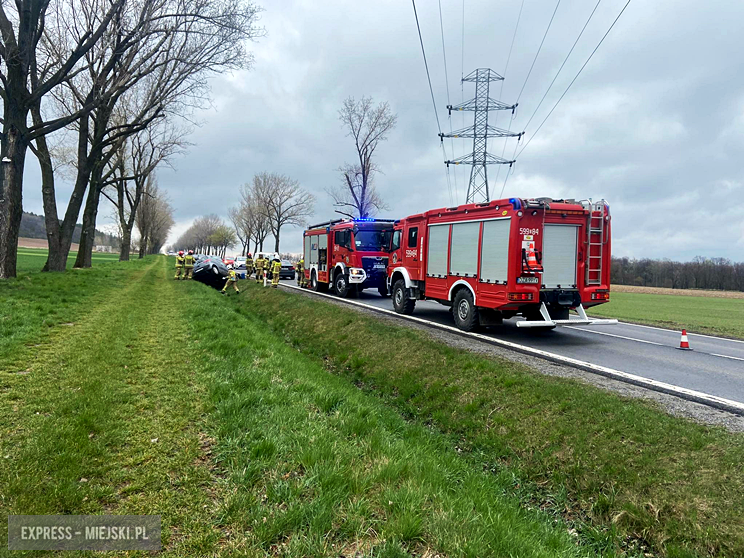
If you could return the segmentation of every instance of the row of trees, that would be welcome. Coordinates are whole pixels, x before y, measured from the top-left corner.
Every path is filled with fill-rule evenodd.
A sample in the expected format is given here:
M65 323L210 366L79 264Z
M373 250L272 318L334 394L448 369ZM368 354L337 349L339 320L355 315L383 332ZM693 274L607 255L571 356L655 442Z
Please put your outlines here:
M302 189L298 181L282 174L263 172L255 175L252 182L243 185L240 190L240 204L228 210L232 228L216 215L209 215L196 219L186 232L181 235L171 249L191 249L200 253L224 255L227 248L236 245L240 246L242 255L247 255L253 244L253 251L263 251L265 242L270 234L274 239L274 252L278 253L281 233L287 226L304 226L308 217L312 215L315 201L314 196Z
M688 262L682 262L663 260L616 258L612 258L611 279L614 284L672 288L679 289L697 289L730 290L744 291L744 262L736 263L724 258L707 258L699 256Z
M197 253L206 254L213 254L224 258L227 248L236 244L237 238L233 228L228 225L218 216L213 213L196 219L192 224L178 239L175 244L169 247L172 250L193 250Z
M241 245L242 255L250 251L251 243L254 251L263 251L266 238L271 234L274 239L274 252L279 252L281 230L288 226L304 226L314 210L315 199L313 195L302 189L298 181L282 174L263 172L254 176L252 183L243 185L240 190L241 202L229 210L229 216L234 228L236 236Z
M23 177L28 149L37 157L41 169L43 202L49 251L46 270L64 270L75 226L83 210L82 231L76 267L90 267L99 202L103 194L116 204L123 235L131 235L138 207L146 197L147 180L156 166L184 148L183 136L189 131L173 125L207 102L209 75L250 66L252 59L244 44L262 33L256 26L258 7L246 0L17 0L0 3L0 95L3 105L0 157L0 278L15 277L18 233L22 212ZM72 169L73 189L61 220L58 209L55 177L65 165Z

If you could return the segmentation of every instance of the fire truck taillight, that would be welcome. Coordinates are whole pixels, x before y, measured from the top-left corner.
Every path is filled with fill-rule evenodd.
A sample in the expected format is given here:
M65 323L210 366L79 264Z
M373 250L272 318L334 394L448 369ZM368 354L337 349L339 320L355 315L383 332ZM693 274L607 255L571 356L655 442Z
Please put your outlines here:
M534 297L533 293L507 293L507 300L512 301L533 301Z
M610 298L610 293L608 292L603 292L599 291L597 292L593 292L591 296L592 301L593 300L601 300L608 301Z

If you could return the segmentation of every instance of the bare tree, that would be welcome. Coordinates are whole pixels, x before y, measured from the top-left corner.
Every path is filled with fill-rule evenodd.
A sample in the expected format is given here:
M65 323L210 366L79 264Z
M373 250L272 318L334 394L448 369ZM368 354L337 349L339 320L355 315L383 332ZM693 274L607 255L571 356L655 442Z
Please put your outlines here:
M109 125L112 109L120 95L112 95L110 103L99 108L94 121L96 130L103 129L103 135L100 139L100 149L95 150L96 141L91 142L91 151L95 156L87 156L90 166L88 195L85 203L79 251L75 263L75 267L91 267L92 242L101 190L105 183L101 178L101 170L117 143L167 112L186 112L197 106L203 106L208 98L208 77L216 71L249 68L253 57L245 50L244 42L257 36L261 31L255 27L258 10L254 5L243 0L129 0L139 2L146 15L148 32L131 64L123 65L116 70L131 77L129 82L146 84L138 98L139 114L125 125Z
M241 218L244 223L244 229L246 233L248 251L250 251L250 246L251 240L254 244L254 251L262 251L264 242L270 231L268 216L258 194L255 190L254 185L246 183L240 188L241 201L239 207Z
M362 97L358 102L351 96L344 101L343 107L339 112L339 118L348 133L346 134L354 140L357 157L356 163L347 163L339 168L342 180L338 186L328 190L338 208L337 212L350 217L366 218L387 207L374 186L374 176L380 169L372 160L380 142L387 139L387 135L396 125L397 117L391 110L387 102L382 102L373 107L372 97Z
M306 218L312 215L315 200L314 196L301 188L298 181L281 174L264 172L254 175L253 190L261 208L267 218L269 227L275 239L274 251L279 252L280 235L282 227L288 225L301 226L306 223Z
M114 193L108 193L105 185L101 192L117 208L117 218L122 236L122 242L120 250L120 261L129 261L131 240L136 213L146 189L149 178L159 164L168 161L169 157L183 151L185 130L173 128L167 121L160 121L151 125L134 135L118 147L116 158L111 163L113 175L109 181L113 186Z
M0 278L14 277L16 273L17 242L22 212L22 192L26 153L31 142L66 126L93 108L99 99L92 99L77 110L50 120L34 119L33 124L28 126L29 114L33 108L40 109L43 98L73 75L84 70L84 57L99 40L116 15L120 13L125 0L115 0L100 4L99 12L102 16L95 25L88 27L65 47L56 59L49 58L39 50L46 26L51 25L54 18L49 16L50 0L18 0L14 2L0 2L0 94L3 102L2 131L0 138Z
M220 223L209 237L209 244L214 247L218 256L222 258L225 258L227 248L234 245L237 241L235 231L230 227L223 223Z
M231 207L228 211L228 216L233 225L237 238L241 246L241 255L245 256L248 251L252 235L252 231L250 228L250 221L242 210L241 205L236 207Z
M142 197L135 219L136 225L140 236L139 243L139 257L141 258L148 254L157 253L164 244L174 223L172 215L173 211L166 197L160 190L152 173L147 176L145 188Z

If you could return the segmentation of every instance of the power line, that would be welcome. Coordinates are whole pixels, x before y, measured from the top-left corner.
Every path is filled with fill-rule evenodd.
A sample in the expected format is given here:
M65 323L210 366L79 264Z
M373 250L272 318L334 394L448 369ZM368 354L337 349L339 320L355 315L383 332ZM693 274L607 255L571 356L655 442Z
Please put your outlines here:
M412 3L420 41L421 48L427 76L428 83L430 90L431 98L433 105L436 120L439 132L441 133L441 128L435 101L431 80L422 37L415 3L415 0L412 0Z
M449 84L447 64L444 32L443 27L443 21L441 5L441 0L439 0L439 13L443 55L445 78L447 97L447 104L451 105L450 99ZM455 189L455 202L458 196L457 175L454 171ZM454 143L451 137L451 142L452 158L455 158L454 149ZM450 134L452 131L451 112L448 117L450 128ZM447 159L446 152L445 153L445 159ZM449 174L449 169L447 169L447 174Z
M529 79L548 33L551 27L560 4L561 0L558 0L542 39L526 77L516 101L514 105L518 105L519 101ZM515 112L512 113L508 127L510 129L515 118ZM505 139L501 157L503 158L505 152L508 139ZM496 181L499 179L501 168L499 168L497 172ZM521 16L521 12L522 8L520 6L520 10L517 25ZM516 36L516 26L514 36Z
M433 106L438 129L440 137L442 133L435 100L427 61L417 13L415 2L415 0L412 0L412 2L417 28L424 62ZM452 193L449 173L446 172L449 194L452 203ZM446 153L442 144L443 153L446 160Z
M527 129L555 82L583 34L602 0L598 0L590 15L572 46L550 84L524 128Z
M545 32L539 47L534 58L531 66L524 83L517 98L516 102L518 103L528 81L537 59L540 53L545 40L549 31L551 27L558 8L560 4L561 0L558 0L555 8Z
M518 157L521 155L531 142L554 111L558 105L567 93L599 48L609 34L632 0L628 0L618 15L608 29L592 52L573 79L547 115L525 145L519 152Z
M522 0L511 43L505 67L503 74L503 77L506 78L506 72L507 72L515 41L523 9L524 4L524 0ZM501 98L503 91L504 81L502 81L500 91L499 98Z

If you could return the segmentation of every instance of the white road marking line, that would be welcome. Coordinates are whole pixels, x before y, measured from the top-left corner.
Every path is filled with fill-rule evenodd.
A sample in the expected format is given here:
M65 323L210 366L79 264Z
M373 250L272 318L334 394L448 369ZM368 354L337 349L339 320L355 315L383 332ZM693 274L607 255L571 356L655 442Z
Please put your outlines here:
M571 329L575 329L591 333L593 334L602 335L629 340L652 345L663 346L670 346L661 343L653 342L619 335L603 332L597 331L576 326L563 326Z
M381 313L390 314L399 319L421 323L425 325L454 333L461 336L474 338L488 343L502 346L520 352L563 364L565 364L592 372L617 380L676 396L744 416L744 403L735 401L628 373L527 346L472 332L465 332L455 327L437 323L412 316L400 314L394 311L355 301L341 298L324 293L319 293L292 285L282 285L283 287L306 292Z
M736 360L740 361L744 361L744 358L737 357L726 355L719 354L713 353L708 353L712 355L712 356L716 356L724 358Z
M680 334L680 330L675 330L653 326L646 325L642 324L637 324L628 322L620 321L619 323L623 325L652 329L679 334ZM733 339L697 333L689 333L688 331L688 336L704 337L728 342L743 343L744 345L744 340Z

